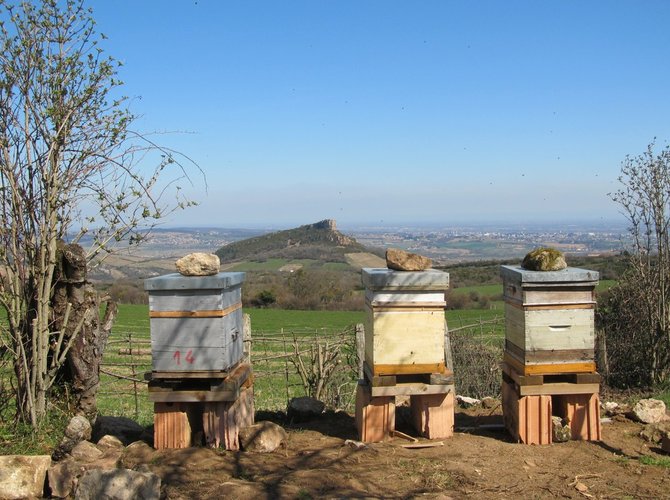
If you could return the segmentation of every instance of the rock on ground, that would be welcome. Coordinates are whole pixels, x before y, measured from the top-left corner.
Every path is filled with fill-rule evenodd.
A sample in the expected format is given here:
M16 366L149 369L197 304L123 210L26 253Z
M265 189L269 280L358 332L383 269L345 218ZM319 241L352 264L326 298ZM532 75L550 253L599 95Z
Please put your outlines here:
M670 435L666 435L662 440L661 443L661 447L663 451L669 454L670 454Z
M104 453L94 444L88 441L82 441L75 446L72 450L70 454L75 460L87 462L91 462L96 460L100 458Z
M80 477L87 471L96 469L107 470L113 470L117 468L117 464L123 451L123 446L118 439L106 435L101 441L102 446L94 444L88 441L83 441L77 444L65 458L50 467L48 472L49 486L54 497L64 498L70 496L75 489Z
M571 430L570 426L565 424L562 418L557 416L552 416L552 441L557 443L568 442L572 438Z
M218 256L214 254L195 252L187 255L177 260L175 264L178 272L185 276L205 276L214 275L218 273L220 269L220 260Z
M477 405L478 405L482 402L478 399L465 396L458 395L457 394L456 399L459 405L463 408L468 408Z
M123 442L121 440L114 436L109 435L105 435L98 440L97 445L101 450L112 449L118 449L120 450L124 448Z
M659 444L657 443L661 443L662 439L670 434L670 421L666 421L662 422L654 423L650 424L646 424L640 432L640 437L648 442Z
M309 420L322 414L325 408L325 404L313 397L302 397L292 398L289 402L287 409L287 417L295 422L300 422Z
M88 471L80 478L75 497L76 500L97 500L101 499L116 500L131 500L140 499L147 500L160 499L160 477L152 473L134 471L126 469L119 469L104 471L98 469Z
M422 271L430 268L432 264L431 259L423 256L398 249L390 248L386 250L386 264L389 269L400 271Z
M28 498L42 498L47 471L51 463L51 457L43 455L39 456L30 456L9 455L5 456L0 456L0 498L10 500Z
M533 250L525 256L522 262L522 268L529 270L540 271L558 271L566 268L567 264L561 251L551 248L542 247Z
M662 422L668 419L666 412L666 407L664 402L656 399L642 399L637 402L632 410L632 415L635 420L647 424Z
M65 429L64 434L65 434L57 448L53 452L52 456L54 460L58 460L68 453L80 442L90 439L92 434L92 428L90 422L86 417L79 415L72 417Z
M245 451L269 453L274 451L281 446L286 446L288 438L286 431L280 426L272 422L267 421L263 421L251 426L241 428L239 431L239 439L241 448Z
M500 401L492 397L486 397L482 398L481 403L482 407L486 409L491 409L495 408L499 405L501 404Z
M121 417L99 416L96 420L93 430L93 440L96 441L106 435L114 436L120 440L126 446L131 443L140 439L145 429L132 419L125 417Z

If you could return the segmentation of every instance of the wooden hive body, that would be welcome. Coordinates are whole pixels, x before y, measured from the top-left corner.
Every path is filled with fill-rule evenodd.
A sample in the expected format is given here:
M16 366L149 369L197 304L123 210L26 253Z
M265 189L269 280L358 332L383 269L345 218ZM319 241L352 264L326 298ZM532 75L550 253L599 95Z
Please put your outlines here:
M569 267L562 271L545 272L529 271L516 266L501 266L501 274L503 281L505 308L505 361L512 365L520 374L595 372L594 354L595 342L594 326L595 288L598 281L598 272Z
M448 286L449 274L439 271L405 272L393 271L388 269L364 268L362 272L362 281L366 288L366 298L365 361L373 376L384 375L430 373L441 373L445 371L444 345L445 322L444 311L445 306L444 293Z
M170 372L225 371L236 365L242 357L243 347L243 316L241 306L241 285L244 280L244 273L220 273L214 276L190 277L173 274L145 280L145 288L149 294L151 340L152 350L152 369L156 372Z

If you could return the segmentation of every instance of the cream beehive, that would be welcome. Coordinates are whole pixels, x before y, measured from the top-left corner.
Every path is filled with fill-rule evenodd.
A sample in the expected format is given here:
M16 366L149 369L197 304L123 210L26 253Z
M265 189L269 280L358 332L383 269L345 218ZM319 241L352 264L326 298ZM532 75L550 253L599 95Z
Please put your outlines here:
M445 369L444 343L445 325L445 292L449 285L449 274L438 270L416 271L395 271L384 268L363 268L362 273L362 281L366 289L365 363L372 376L407 374L443 373Z

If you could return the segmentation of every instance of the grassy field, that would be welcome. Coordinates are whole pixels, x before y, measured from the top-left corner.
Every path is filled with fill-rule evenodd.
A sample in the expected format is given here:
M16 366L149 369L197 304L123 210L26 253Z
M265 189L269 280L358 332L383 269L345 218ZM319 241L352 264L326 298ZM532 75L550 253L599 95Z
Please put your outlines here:
M258 408L275 410L284 408L288 397L303 395L303 390L294 368L287 358L280 357L287 351L292 352L294 339L310 338L333 339L346 330L352 332L353 325L364 322L364 311L309 311L247 308L245 312L251 316L254 367L257 373L256 388L256 403ZM99 402L101 414L131 416L146 425L152 422L152 406L148 400L146 388L142 382L143 374L151 370L149 322L148 305L120 305L118 316L105 353L102 380L102 386ZM502 315L502 305L494 302L491 309L477 310L447 311L446 317L450 329L458 329L475 324L473 334L496 339L503 335L503 322L489 323ZM130 347L140 349L141 355L126 355L119 352ZM121 379L109 373L127 377Z
M319 330L340 331L353 324L364 322L364 311L312 311L245 308L245 313L249 314L251 318L252 332L279 332L282 328L286 331L297 330ZM128 334L132 333L135 338L149 340L149 318L148 305L120 305L119 312L110 340L127 338ZM450 328L459 327L484 321L488 321L504 314L502 302L493 302L490 309L452 310L446 312L447 321Z

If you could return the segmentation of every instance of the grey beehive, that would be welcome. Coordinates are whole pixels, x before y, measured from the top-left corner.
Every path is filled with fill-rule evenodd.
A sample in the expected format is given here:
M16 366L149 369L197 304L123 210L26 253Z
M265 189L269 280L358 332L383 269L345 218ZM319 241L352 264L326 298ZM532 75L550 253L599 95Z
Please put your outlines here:
M246 274L241 272L223 272L213 276L189 277L175 273L145 280L145 288L149 294L150 323L153 371L226 371L238 363L242 356L243 348L243 324L241 302L241 286Z
M595 290L599 277L599 272L571 267L558 271L530 271L517 266L501 266L501 275L503 280L505 307L505 361L522 374L555 374L575 372L595 372L594 351L594 326Z

